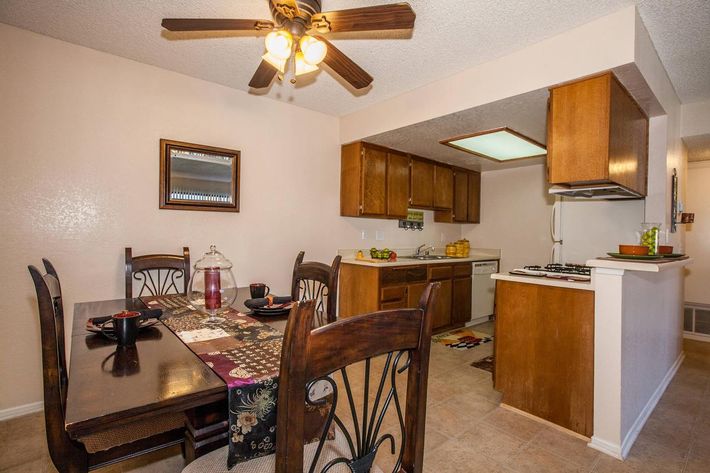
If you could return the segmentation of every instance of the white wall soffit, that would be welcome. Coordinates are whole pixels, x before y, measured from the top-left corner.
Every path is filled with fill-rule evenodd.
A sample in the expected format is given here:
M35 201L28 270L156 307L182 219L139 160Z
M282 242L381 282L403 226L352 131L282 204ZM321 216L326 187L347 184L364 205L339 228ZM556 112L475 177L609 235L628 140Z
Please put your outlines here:
M340 143L347 143L369 136L538 89L634 62L637 15L634 5L497 59L469 69L445 79L440 80L342 117L340 123Z
M683 104L681 110L681 136L688 137L710 133L710 100L707 101Z
M634 59L634 61L640 72L658 101L667 113L672 113L672 109L680 105L680 101L676 92L651 40L650 36L638 13L634 9L635 15Z

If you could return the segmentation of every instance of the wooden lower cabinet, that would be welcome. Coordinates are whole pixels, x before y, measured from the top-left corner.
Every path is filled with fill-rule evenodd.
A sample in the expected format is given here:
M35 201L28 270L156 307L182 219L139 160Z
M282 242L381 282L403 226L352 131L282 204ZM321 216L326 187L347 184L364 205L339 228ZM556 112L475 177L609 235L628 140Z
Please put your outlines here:
M421 283L412 284L408 285L407 302L407 307L418 307L419 302L422 295L428 283L425 282Z
M440 290L437 296L436 306L433 315L433 320L432 325L434 330L446 327L452 324L452 297L451 299L452 282L450 279L437 281L441 284Z
M390 267L368 266L344 263L341 267L339 279L339 317L343 318L380 310L418 307L419 300L428 283L436 281L441 284L434 310L433 328L436 332L462 326L471 318L471 263L437 264L424 264Z
M594 375L594 291L564 288L497 280L496 295L495 388L503 393L503 403L529 413L587 437L593 434Z
M465 323L471 319L472 311L472 277L468 276L469 277L455 278L452 282L452 321L454 324L461 323Z

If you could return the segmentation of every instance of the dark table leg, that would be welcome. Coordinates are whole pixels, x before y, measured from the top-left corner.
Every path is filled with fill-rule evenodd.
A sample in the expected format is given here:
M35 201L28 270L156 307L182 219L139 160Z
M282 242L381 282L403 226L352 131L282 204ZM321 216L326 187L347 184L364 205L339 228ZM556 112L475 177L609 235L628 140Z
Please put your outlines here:
M187 464L199 457L206 454L227 444L229 432L227 415L228 411L227 400L214 403L208 405L202 406L186 411L186 425L184 455Z

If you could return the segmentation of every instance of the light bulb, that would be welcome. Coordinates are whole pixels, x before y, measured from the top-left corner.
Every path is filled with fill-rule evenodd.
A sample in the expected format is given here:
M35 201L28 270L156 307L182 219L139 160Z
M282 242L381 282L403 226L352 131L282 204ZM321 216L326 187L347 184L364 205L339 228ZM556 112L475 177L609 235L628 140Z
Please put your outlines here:
M275 68L282 74L285 72L285 68L287 59L282 59L274 57L271 53L268 52L261 57Z
M314 66L322 62L326 55L327 51L327 47L325 43L309 35L304 35L300 41L300 48L303 53L305 62L313 66Z
M265 45L267 50L274 58L286 60L291 56L293 43L293 39L290 33L283 30L273 31L268 34L265 39Z
M295 56L295 75L297 76L309 73L318 70L318 66L310 64L304 59L304 52L298 51Z

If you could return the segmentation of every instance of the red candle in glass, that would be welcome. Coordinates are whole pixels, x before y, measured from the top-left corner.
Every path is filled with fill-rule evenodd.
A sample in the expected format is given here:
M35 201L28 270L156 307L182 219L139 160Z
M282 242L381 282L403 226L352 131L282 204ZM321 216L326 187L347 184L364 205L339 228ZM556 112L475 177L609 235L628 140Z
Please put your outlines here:
M208 310L215 310L221 308L221 294L220 269L216 268L210 268L205 270L204 276L205 282L205 308Z

